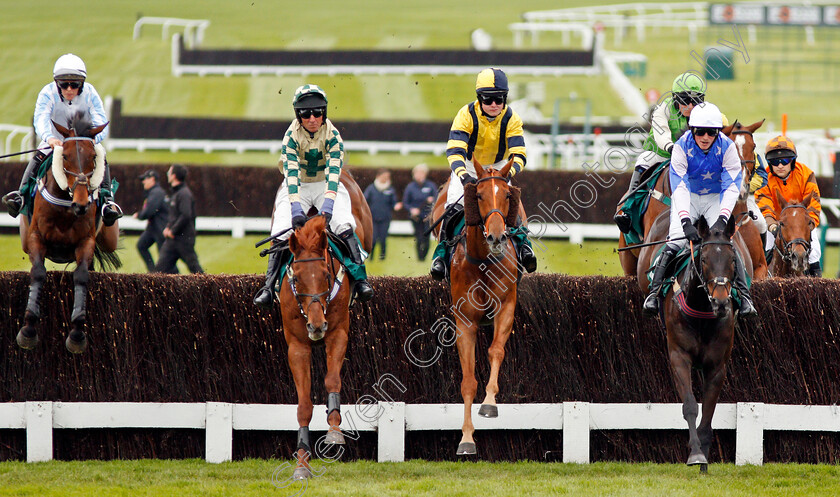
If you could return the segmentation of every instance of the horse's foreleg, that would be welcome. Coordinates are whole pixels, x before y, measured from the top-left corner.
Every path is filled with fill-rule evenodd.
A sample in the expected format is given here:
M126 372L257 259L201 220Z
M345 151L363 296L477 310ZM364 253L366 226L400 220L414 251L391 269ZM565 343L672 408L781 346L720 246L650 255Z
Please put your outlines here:
M698 434L702 452L708 460L713 434L711 423L718 399L724 382L725 374L725 362L721 363L712 367L708 367L704 369L704 374L705 378L704 385L702 418L698 430Z
M494 338L488 351L489 360L491 368L489 380L486 387L486 395L479 411L479 415L490 418L494 418L498 416L498 410L496 404L496 396L499 390L498 383L498 377L501 365L505 356L505 346L511 334L515 307L516 305L516 295L514 291L511 298L503 305L501 310L494 320Z
M65 343L68 350L73 353L83 353L87 346L87 339L84 332L84 327L86 320L86 304L88 288L90 277L89 266L92 261L95 242L91 237L77 247L76 252L77 267L74 272L74 302L71 323L72 327Z
M349 316L344 316L343 322L330 331L325 338L327 373L325 377L325 386L328 394L327 403L327 421L329 425L329 430L325 439L325 443L342 445L346 443L340 428L341 419L340 402L341 379L340 375L345 356L348 339L348 326Z
M309 464L312 452L312 447L309 435L309 425L311 421L313 409L311 398L311 378L310 374L311 362L311 347L307 344L303 344L292 333L286 332L286 339L288 346L288 362L293 375L298 399L297 418L299 425L299 431L295 457L297 461L294 473L294 479L304 479L312 476L311 468ZM284 323L284 327L291 327L294 323Z
M475 354L477 325L472 322L467 322L458 317L457 322L457 328L459 332L456 342L460 360L462 372L461 392L464 403L464 422L462 428L462 438L457 450L456 455L467 455L476 454L476 449L473 437L474 427L471 418L471 407L477 391L477 381L475 377Z
M682 409L684 418L688 425L690 454L686 465L707 464L707 461L701 450L697 430L698 405L692 390L691 379L691 361L687 353L682 350L674 349L670 351L670 362L674 379L679 396L683 403Z

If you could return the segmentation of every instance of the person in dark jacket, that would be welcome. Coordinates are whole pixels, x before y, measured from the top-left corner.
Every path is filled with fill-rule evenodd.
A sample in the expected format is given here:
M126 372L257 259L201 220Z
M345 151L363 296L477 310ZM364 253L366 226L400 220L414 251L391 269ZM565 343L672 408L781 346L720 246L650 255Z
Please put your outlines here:
M192 192L185 183L187 170L183 165L175 164L170 167L167 173L168 180L173 190L169 203L169 220L163 234L166 239L161 250L158 262L155 268L157 272L176 274L176 263L178 259L184 260L191 273L204 273L199 263L197 255L194 249L196 232L195 231L195 202Z
M147 268L148 272L154 272L155 264L149 249L153 244L157 243L158 253L160 254L165 239L163 232L168 220L168 206L165 192L158 182L158 173L153 170L146 170L139 178L143 183L145 199L140 211L134 213L133 218L141 220L148 220L147 226L137 242L137 249Z
M366 188L364 194L371 211L373 223L373 245L371 251L371 256L378 242L380 246L379 260L384 260L386 256L386 242L393 211L394 211L397 203L396 198L396 193L391 183L390 171L381 168L377 173L376 177L373 183Z
M402 199L401 206L407 210L414 228L416 247L419 260L424 262L429 249L429 234L425 233L429 226L428 217L435 200L437 189L435 183L427 179L428 173L428 167L424 164L419 164L412 169L413 181L406 186Z

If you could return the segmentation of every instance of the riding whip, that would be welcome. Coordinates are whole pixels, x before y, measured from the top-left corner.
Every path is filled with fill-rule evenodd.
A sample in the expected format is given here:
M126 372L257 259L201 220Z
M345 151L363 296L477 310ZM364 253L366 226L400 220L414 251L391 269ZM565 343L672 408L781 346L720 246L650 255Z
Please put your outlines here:
M14 156L21 155L33 152L41 151L50 149L52 147L44 147L42 148L38 148L24 151L5 155L0 156L0 159L2 159Z
M670 241L677 241L686 239L686 237L679 237L672 239L668 239L657 241L627 246L622 248L614 249L614 252L618 251L619 252L639 248L656 245L663 243L666 243Z
M455 205L457 205L460 200L465 196L462 194L455 202L451 204L433 224L428 228L424 232L424 236L428 236L432 231L446 216L451 210L453 210Z

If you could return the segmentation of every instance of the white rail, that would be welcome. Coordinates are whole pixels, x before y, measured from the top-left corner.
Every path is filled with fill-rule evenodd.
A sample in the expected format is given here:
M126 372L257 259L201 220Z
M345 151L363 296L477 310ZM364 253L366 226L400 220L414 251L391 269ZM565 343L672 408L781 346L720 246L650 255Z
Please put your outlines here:
M200 19L185 19L165 17L142 17L136 21L133 30L133 39L139 39L143 25L150 24L162 25L162 40L166 41L168 37L170 27L184 27L184 40L187 47L192 48L199 46L203 43L204 33L207 28L210 24L210 20Z
M34 148L31 145L34 132L31 127L11 124L0 124L0 134L6 134L5 140L0 140L0 156ZM18 162L27 160L31 157L31 153L26 155L16 156L5 158L0 160L8 162ZM19 140L19 147L14 146L15 140Z
M216 402L197 403L101 403L44 402L17 402L0 404L0 429L26 429L27 462L50 461L53 457L53 429L155 428L168 429L205 429L207 462L219 463L233 459L233 430L297 431L297 405L236 404ZM599 404L583 402L565 402L557 404L506 404L498 406L499 417L490 419L477 416L478 405L474 405L473 422L477 430L563 430L563 462L590 463L590 431L595 430L686 430L681 404ZM763 439L765 431L797 431L840 432L840 406L781 405L758 403L718 404L713 422L714 430L736 430L736 465L763 465ZM407 431L455 431L461 428L463 408L461 404L407 404L400 402L380 402L376 404L342 405L342 429L351 444L359 431L376 431L378 435L378 462L399 462L405 459L405 435ZM322 416L314 416L311 428L314 432L327 430L326 420ZM314 406L314 413L324 413L325 406Z

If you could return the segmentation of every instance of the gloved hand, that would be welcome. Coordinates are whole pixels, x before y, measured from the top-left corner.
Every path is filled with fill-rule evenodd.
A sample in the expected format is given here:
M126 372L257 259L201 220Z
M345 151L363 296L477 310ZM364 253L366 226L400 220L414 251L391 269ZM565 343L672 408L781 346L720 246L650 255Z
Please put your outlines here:
M673 143L668 143L670 144L666 145L665 150L668 154L671 154L673 149L674 145Z
M702 240L696 228L694 227L689 218L683 218L681 221L682 226L686 239L694 243L698 243Z
M293 229L301 228L306 222L306 217L304 214L299 202L292 202L291 205L292 221L292 225Z
M464 174L464 175L460 177L463 186L465 186L468 184L473 184L477 183L477 179L474 177L468 174Z
M332 213L334 206L334 199L330 198L326 198L322 204L320 214L324 216L326 220L328 226L332 217Z
M712 225L711 229L717 229L721 231L725 231L727 224L727 219L725 219L725 217L721 215L716 222Z

